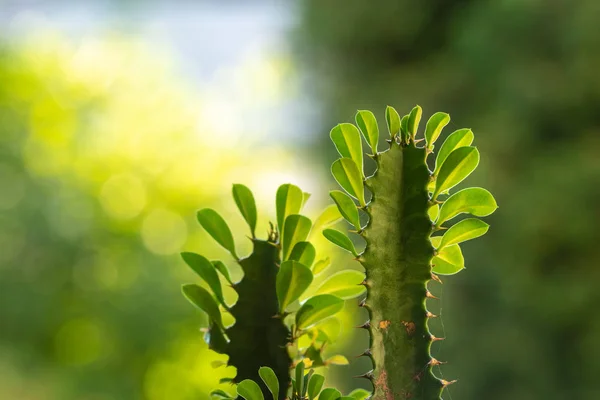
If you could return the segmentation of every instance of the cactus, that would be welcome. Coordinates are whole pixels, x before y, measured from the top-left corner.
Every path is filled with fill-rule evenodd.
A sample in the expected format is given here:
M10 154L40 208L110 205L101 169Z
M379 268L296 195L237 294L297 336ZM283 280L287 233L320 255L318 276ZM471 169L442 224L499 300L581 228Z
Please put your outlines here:
M489 225L476 218L463 219L446 230L446 222L464 212L480 217L490 215L497 207L493 195L481 188L468 188L449 195L449 191L467 177L479 163L479 151L471 145L474 136L470 129L461 129L451 134L441 146L431 170L427 166L427 158L433 151L435 142L450 119L446 113L436 113L427 122L423 139L415 139L423 110L417 105L409 114L401 118L394 108L388 107L385 114L390 137L386 151L378 152L379 131L376 119L371 111L359 111L356 116L357 127L348 123L338 124L329 134L341 157L332 164L332 174L345 192L333 191L331 196L343 217L354 227L353 232L361 236L366 243L365 250L360 254L346 234L332 229L323 230L324 237L353 254L366 270L367 297L360 305L368 310L370 319L362 326L370 331L370 348L363 354L373 359L373 370L363 375L372 381L374 389L372 400L410 399L415 400L439 399L444 388L452 383L434 376L432 368L441 363L430 355L432 342L442 339L432 335L428 328L428 319L437 317L426 309L426 299L435 297L427 290L430 279L439 280L439 275L452 275L465 267L459 243L484 235ZM369 156L378 165L373 175L365 178L361 134L372 150ZM365 214L369 221L362 227L360 214Z
M229 381L237 383L247 380L260 382L260 391L267 395L269 388L259 378L259 368L269 368L278 386L274 399L285 399L291 381L289 369L302 360L316 367L339 361L342 356L336 356L329 361L323 359L324 345L332 340L331 327L335 322L331 317L343 308L344 300L364 294L364 287L356 285L356 273L360 283L363 275L356 271L341 271L327 279L317 288L309 289L314 295L309 298L302 297L312 284L313 276L323 272L329 266L329 257L315 262L316 250L308 237L342 218L334 205L326 208L313 225L310 219L300 213L309 195L296 186L287 183L278 188L276 199L277 225L270 224L267 239L256 238L257 210L252 192L245 186L237 184L232 188L235 203L249 226L253 250L249 256L240 258L237 254L233 235L223 218L213 209L201 209L197 215L199 222L212 238L229 252L245 274L239 282L233 281L226 265L221 261L211 261L196 253L182 253L182 258L197 274L210 290L196 284L182 285L182 292L189 301L208 315L209 326L204 337L211 350L229 356L227 364L237 369L237 375ZM232 307L225 301L221 280L226 281L238 294L238 301ZM232 326L224 326L222 312L230 313L236 321ZM221 390L215 390L213 396L227 398L227 394Z

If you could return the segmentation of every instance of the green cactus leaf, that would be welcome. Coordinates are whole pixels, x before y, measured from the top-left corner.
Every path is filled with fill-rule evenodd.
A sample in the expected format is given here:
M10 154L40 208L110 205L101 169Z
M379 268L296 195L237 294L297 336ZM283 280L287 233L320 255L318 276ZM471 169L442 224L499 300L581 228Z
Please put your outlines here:
M336 205L335 204L331 204L326 207L316 219L312 229L310 233L315 233L336 223L343 218Z
M299 298L310 285L313 279L313 275L309 268L299 262L289 260L282 263L278 272L276 282L276 290L279 303L279 310L282 314L290 304Z
M312 271L314 275L318 275L319 274L328 268L331 264L330 256L320 260L315 263L312 268Z
M426 125L425 138L428 149L433 149L433 145L440 135L443 129L450 121L450 116L446 113L441 112L437 112L431 116Z
M388 128L388 131L392 139L396 137L400 133L401 127L401 120L399 115L395 108L390 106L386 106L385 117Z
M300 308L297 312L295 317L297 329L307 329L324 320L334 315L342 309L344 305L344 300L329 294L324 294L315 296L307 300Z
M350 396L343 396L338 399L340 400L354 400L354 397Z
M319 400L338 400L340 399L342 395L341 394L337 389L333 388L325 388L321 393L319 397Z
M246 379L239 383L237 387L237 394L247 400L264 400L264 397L259 385L252 380Z
M401 128L402 142L407 143L410 136L409 134L408 127L409 115L406 115L402 117L401 122Z
M302 389L301 396L302 399L306 399L306 394L308 390L308 384L310 380L314 374L314 370L312 368L304 377L303 381L303 385ZM301 362L304 363L304 362L305 361Z
M304 366L305 368L303 361L300 361L296 366L295 370L295 374L296 392L297 393L299 398L303 398L302 397L301 395L303 391L304 377Z
M283 227L281 243L282 243L282 259L287 260L292 250L296 243L304 241L308 238L312 225L312 223L310 219L299 214L293 214L286 217Z
M182 287L182 293L191 303L203 311L207 314L210 320L215 322L219 328L224 329L221 314L217 304L212 295L205 289L195 284L184 284Z
M428 209L428 214L431 220L432 221L436 221L436 220L438 217L440 208L438 204L435 204Z
M308 383L308 388L307 392L309 399L310 400L314 400L319 394L322 388L325 379L323 375L317 374L313 374Z
M331 197L334 201L341 215L359 231L361 230L358 208L352 199L345 193L341 191L335 190L330 192Z
M479 152L475 147L465 146L456 149L447 157L442 166L436 179L436 185L432 197L435 200L439 194L454 187L472 173L479 163Z
M324 229L323 234L329 241L345 250L351 252L354 256L358 257L359 254L357 252L354 245L347 235L341 232L334 229Z
M361 285L365 278L365 274L362 272L354 270L343 270L332 275L328 278L320 285L315 294L331 294L343 299L346 300L357 297L365 293L366 289L364 285Z
M310 242L306 241L296 242L289 256L289 260L297 261L302 264L310 268L313 265L316 254L316 250L314 246Z
M459 243L479 237L485 234L489 228L488 224L476 218L468 218L457 223L448 229L443 236L438 248L438 251L444 247Z
M356 400L365 400L369 398L372 394L373 393L364 389L356 389L347 395L349 397Z
M437 176L442 165L450 153L456 149L461 147L470 146L474 139L474 135L471 129L459 129L448 136L438 151L435 164L434 175Z
M464 258L461 250L458 244L447 246L441 249L436 256L434 256L431 263L433 264L432 272L439 275L452 275L457 273L464 269ZM441 236L431 237L431 242L434 247L438 247L441 241Z
M276 375L272 369L268 367L261 367L259 370L259 374L262 380L265 384L271 393L274 400L279 400L279 382Z
M238 258L236 253L234 240L231 232L225 220L214 210L206 208L198 211L197 218L200 224L209 234L216 241L233 255L237 260Z
M359 110L356 115L355 119L357 124L361 131L366 141L372 149L372 154L376 155L379 138L379 130L376 118L372 112L367 110Z
M241 184L234 184L232 190L233 197L236 204L241 214L248 224L250 228L253 239L255 236L255 232L257 221L257 210L255 200L252 191L247 187Z
M211 320L209 323L209 329L206 330L204 336L204 341L208 344L210 349L220 354L225 354L227 349L228 341L224 334L222 329L213 322Z
M362 175L359 171L354 161L349 158L342 158L337 160L332 164L331 171L338 184L349 194L358 200L361 206L365 206L364 186L363 185Z
M345 356L341 355L334 355L326 360L325 363L327 365L349 365L349 361L348 360Z
M482 188L475 187L464 189L455 193L445 200L440 210L438 220L435 225L438 226L462 213L468 213L478 217L482 217L490 215L498 208L495 200L490 192Z
M234 398L224 391L220 389L216 389L218 390L213 390L210 394L211 396L216 397L219 399L234 399Z
M282 232L285 219L289 215L294 214L298 214L301 210L304 200L304 194L300 188L292 184L284 184L279 187L276 194L276 206L277 222L280 232Z
M224 300L221 284L215 266L207 259L201 255L189 252L182 252L181 256L187 265L206 282L213 292L219 302L225 307L227 307Z
M226 265L222 262L218 260L213 260L211 262L216 270L219 271L228 282L232 285L233 285L230 274L229 270Z
M320 335L323 335L323 340L330 343L335 342L338 338L341 332L341 324L338 318L332 317L334 318L329 318L316 325L313 329L317 329Z
M411 111L408 117L407 126L407 131L410 136L414 139L415 136L418 130L419 125L422 115L422 108L417 105Z
M361 172L361 176L364 176L363 167L363 154L362 143L359 131L353 124L347 123L342 123L333 128L330 133L330 137L336 148L339 154L343 157L352 159Z
M302 208L304 207L310 198L311 197L311 193L305 192L303 192L303 199Z

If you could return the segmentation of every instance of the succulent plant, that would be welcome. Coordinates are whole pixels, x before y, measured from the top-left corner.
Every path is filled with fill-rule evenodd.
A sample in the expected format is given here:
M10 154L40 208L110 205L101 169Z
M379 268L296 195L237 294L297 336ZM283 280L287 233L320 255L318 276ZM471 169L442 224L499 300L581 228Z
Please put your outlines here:
M379 130L375 116L369 111L358 111L355 124L343 123L333 128L330 135L341 157L331 167L332 174L344 191L332 191L330 195L342 215L353 228L353 233L363 238L366 243L365 251L357 252L353 242L344 232L326 228L323 233L331 242L352 253L366 271L367 297L359 304L368 310L370 319L362 326L370 331L370 347L364 354L372 359L374 368L363 376L372 381L374 387L373 400L403 399L424 400L439 399L444 388L453 382L436 377L431 369L441 363L430 355L431 344L438 340L429 330L428 321L436 316L426 309L426 299L434 297L427 288L431 280L440 280L439 275L453 275L464 268L464 260L459 243L481 236L488 230L488 224L476 218L465 218L446 229L449 220L466 213L478 217L488 216L497 208L495 200L487 190L480 188L466 188L450 195L450 190L470 175L479 163L479 152L472 144L474 137L471 129L460 129L449 135L428 167L428 156L433 153L434 144L451 118L445 113L434 113L427 122L423 138L416 138L422 111L418 105L402 119L394 108L387 107L385 114L389 135L385 151L378 152ZM372 151L368 156L376 162L376 170L371 176L365 177L361 133Z
M203 281L203 286L191 283L182 286L182 292L191 303L207 314L209 323L204 337L211 350L229 356L227 365L237 368L237 375L229 381L235 384L249 379L260 383L260 391L265 394L271 389L259 379L259 369L265 367L270 370L271 380L277 382L276 399L285 399L291 382L290 371L295 364L306 362L316 367L332 363L347 362L343 356L336 355L327 361L322 357L325 344L332 341L340 323L331 318L343 308L345 300L362 295L365 288L356 284L363 280L362 272L347 270L333 274L317 287L311 287L314 277L327 269L331 258L325 257L315 262L317 252L309 237L342 218L334 204L326 208L313 225L310 219L300 213L309 195L295 185L283 184L276 192L276 224L271 224L266 239L256 238L257 210L253 194L245 185L235 184L232 189L236 205L250 228L250 239L253 245L253 252L245 257L238 257L233 235L223 218L213 209L202 209L197 214L198 222L214 240L229 252L244 274L240 281L234 281L225 263L193 253L182 253L182 258ZM237 292L238 300L234 305L227 304L223 293L223 280ZM236 320L232 326L225 326L221 313L229 313ZM228 396L223 390L214 390L213 396L222 397Z

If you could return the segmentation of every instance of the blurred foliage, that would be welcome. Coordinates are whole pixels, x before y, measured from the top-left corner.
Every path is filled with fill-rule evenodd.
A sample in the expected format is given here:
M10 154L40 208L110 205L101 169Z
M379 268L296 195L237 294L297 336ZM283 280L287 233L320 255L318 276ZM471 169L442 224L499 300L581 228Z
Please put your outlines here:
M226 216L234 230L245 232L243 219L239 216L230 195L232 182L243 182L258 192L259 233L265 232L274 215L259 212L273 207L275 191L287 171L306 172L289 154L275 146L251 147L250 132L245 131L245 144L216 130L219 121L205 119L208 98L200 102L168 62L170 56L128 37L108 37L69 41L51 32L43 32L0 47L0 333L0 399L108 400L117 399L180 400L205 398L227 371L213 369L210 363L218 357L208 351L198 330L205 318L188 307L179 290L180 283L197 281L178 256L180 250L200 251L227 260L231 259L196 225L195 212L199 206L213 206ZM250 249L250 242L239 239L241 254Z
M299 33L300 62L312 73L314 97L322 99L324 132L340 121L351 121L356 108L382 110L377 116L382 121L384 106L391 103L399 110L408 110L416 103L422 105L426 115L440 108L454 117L445 134L465 125L474 129L483 162L473 180L491 189L501 207L491 220L490 236L464 247L468 271L445 282L442 300L446 340L434 346L433 355L450 363L441 370L446 378L459 378L459 383L451 387L451 397L467 399L594 399L599 398L600 344L596 339L600 333L597 283L600 278L596 260L600 257L595 224L599 221L600 141L600 37L597 30L600 23L600 4L596 0L566 1L444 1L440 0L359 2L305 0L301 2L302 24ZM443 336L444 324L434 327L435 336ZM323 144L333 161L333 146Z

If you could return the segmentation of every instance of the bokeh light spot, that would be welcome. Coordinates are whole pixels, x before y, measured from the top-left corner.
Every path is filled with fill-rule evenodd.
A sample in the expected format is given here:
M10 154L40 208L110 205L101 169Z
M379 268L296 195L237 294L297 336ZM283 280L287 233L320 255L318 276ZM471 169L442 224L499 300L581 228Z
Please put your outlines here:
M185 222L180 215L169 210L160 208L152 211L144 220L142 226L142 236L145 246L154 253L164 255L174 254L181 249L185 242L187 237L187 227Z
M109 351L109 342L104 331L98 323L87 319L74 319L65 323L58 331L55 338L55 349L57 358L64 364L68 365L79 366L87 365L96 361L102 356L106 356Z
M131 174L120 174L113 176L106 181L102 187L100 197L100 201L105 212L113 218L125 220L133 218L140 214L146 205L146 191L144 186L140 179Z

